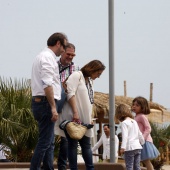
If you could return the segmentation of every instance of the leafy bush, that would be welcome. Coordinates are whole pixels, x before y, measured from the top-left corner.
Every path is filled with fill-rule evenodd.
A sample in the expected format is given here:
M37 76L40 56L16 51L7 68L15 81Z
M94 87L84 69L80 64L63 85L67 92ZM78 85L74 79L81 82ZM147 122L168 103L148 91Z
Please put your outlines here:
M11 153L7 156L13 161L16 161L21 162L30 161L34 149L37 141L38 136L37 123L34 119L33 115L31 111L31 94L30 85L28 81L26 80L22 80L20 81L11 79L7 80L0 78L0 127L1 125L0 132L0 143L5 146L6 146L11 149Z

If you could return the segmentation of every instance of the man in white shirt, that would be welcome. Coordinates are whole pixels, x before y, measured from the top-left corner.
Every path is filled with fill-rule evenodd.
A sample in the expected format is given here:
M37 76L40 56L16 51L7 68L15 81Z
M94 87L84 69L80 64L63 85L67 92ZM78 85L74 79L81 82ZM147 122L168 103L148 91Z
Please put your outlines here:
M103 144L103 162L110 162L110 131L109 124L105 124L103 125L104 135L103 133L99 140L94 146L92 149L92 153L93 152L96 150ZM119 141L117 135L115 135L115 159L117 163L118 160L118 153Z
M32 70L31 82L32 98L32 109L34 116L38 123L39 134L38 141L37 145L34 151L33 157L32 157L30 170L39 170L42 160L44 169L54 170L53 166L54 136L54 128L55 122L58 118L58 115L56 106L57 100L60 100L61 96L60 75L59 77L58 65L56 61L56 56L60 56L65 50L65 47L67 43L67 38L64 34L60 33L53 33L47 41L47 46L35 59L33 63Z

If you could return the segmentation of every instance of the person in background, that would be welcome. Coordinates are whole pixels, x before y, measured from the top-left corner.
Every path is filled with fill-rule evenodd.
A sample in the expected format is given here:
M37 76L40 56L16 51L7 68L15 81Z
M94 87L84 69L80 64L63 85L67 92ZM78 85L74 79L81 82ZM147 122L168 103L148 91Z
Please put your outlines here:
M103 158L102 157L103 149L103 145L101 145L98 149L98 153L102 156L99 156L99 159L102 160ZM97 130L97 143L99 141L102 135L102 132L99 130Z
M140 159L142 146L145 142L141 132L140 131L137 122L134 120L130 110L129 109L126 105L122 104L121 103L118 107L117 105L115 116L116 119L121 122L122 141L120 152L122 154L124 154L124 156L126 167L127 170L140 170Z
M105 68L105 67L101 61L97 60L94 60L82 67L80 71L76 71L71 74L66 82L67 88L67 102L64 104L61 116L60 117L60 122L65 121L63 120L73 121L78 123L91 124L92 122L92 106L94 102L94 98L93 81L97 78L99 78ZM82 155L85 162L86 169L89 170L94 170L93 159L92 161L91 141L91 137L93 137L93 131L91 127L80 140L71 139L66 130L62 132L64 132L67 138L68 142L68 154L69 166L71 170L77 170L77 153L78 141L79 143L82 151Z
M35 59L33 63L32 70L31 80L32 100L32 110L35 120L37 120L39 133L38 142L34 151L31 162L30 170L39 170L42 160L43 162L43 166L45 170L54 170L53 166L54 148L54 128L55 122L58 118L58 115L56 107L57 100L60 100L61 96L61 88L58 65L56 61L56 56L60 56L65 51L65 47L67 43L67 38L64 34L60 33L54 33L48 38L47 42L47 46Z
M118 136L119 142L119 147L118 152L119 150L118 154L120 157L121 153L120 152L122 140L122 133L120 131L117 136Z
M115 135L117 135L117 131L118 127L116 125L115 127Z
M74 71L78 71L79 70L79 66L77 65L72 61L76 54L75 53L75 47L73 44L69 43L68 42L65 48L65 52L61 54L61 57L59 61L58 60L60 78L61 83L65 81ZM67 162L67 155L68 145L67 138L58 132L60 132L58 129L57 131L58 125L56 122L55 129L55 134L61 136L60 141L59 153L57 162L58 170L66 170ZM61 86L62 89L61 98L62 99L57 102L57 110L60 117L60 115L62 111L63 106L66 101L67 96L62 85Z
M0 162L12 162L8 159L7 158L6 153L4 152L7 152L5 151L10 152L10 149L0 144Z
M147 170L152 170L154 169L152 164L150 160L158 157L160 153L153 143L153 141L151 135L150 136L151 131L151 127L149 122L146 116L144 116L150 114L150 109L149 105L147 101L144 97L139 96L139 97L134 98L134 99L132 102L132 111L136 113L135 120L136 120L145 140L145 145L144 143L143 148L141 152L141 160L144 164L146 166Z
M103 162L110 162L110 129L109 124L104 124L103 127L104 133L101 137L99 141L96 143L92 149L92 152L96 151L96 149L98 149L103 143ZM115 160L116 164L118 160L118 155L119 141L117 135L115 135L115 159L116 161Z

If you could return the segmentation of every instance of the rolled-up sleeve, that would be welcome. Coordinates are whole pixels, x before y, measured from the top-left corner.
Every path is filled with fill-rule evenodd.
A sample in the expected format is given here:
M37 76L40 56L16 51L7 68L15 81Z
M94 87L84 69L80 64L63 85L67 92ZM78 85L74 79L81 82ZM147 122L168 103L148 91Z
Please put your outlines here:
M103 135L102 135L99 140L94 146L92 149L92 152L96 151L103 143Z
M51 61L53 61L48 55L48 57L46 56L44 57L42 57L41 64L42 69L41 70L41 75L40 73L42 82L43 85L43 88L45 88L49 86L53 86L52 85L54 81L53 79L55 70L55 66L53 62Z

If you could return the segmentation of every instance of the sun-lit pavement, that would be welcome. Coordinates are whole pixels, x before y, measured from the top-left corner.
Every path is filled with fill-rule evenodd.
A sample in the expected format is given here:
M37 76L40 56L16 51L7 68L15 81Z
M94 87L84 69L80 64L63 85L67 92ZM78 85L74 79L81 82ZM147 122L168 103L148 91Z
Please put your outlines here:
M29 168L0 168L0 170L29 170ZM164 165L162 168L162 170L170 170L170 165ZM55 170L57 170L56 168Z
M29 170L29 168L7 168L3 169L5 168L0 168L0 170ZM53 169L56 170L58 169Z
M0 168L0 170L29 170L29 168L7 168L3 169L5 168ZM58 169L53 169L56 170Z
M29 168L11 168L13 169L10 168L5 168L7 169L2 168L4 169L0 168L2 170L29 170ZM170 170L170 165L164 165L162 168L162 170ZM55 170L57 170L56 168Z

